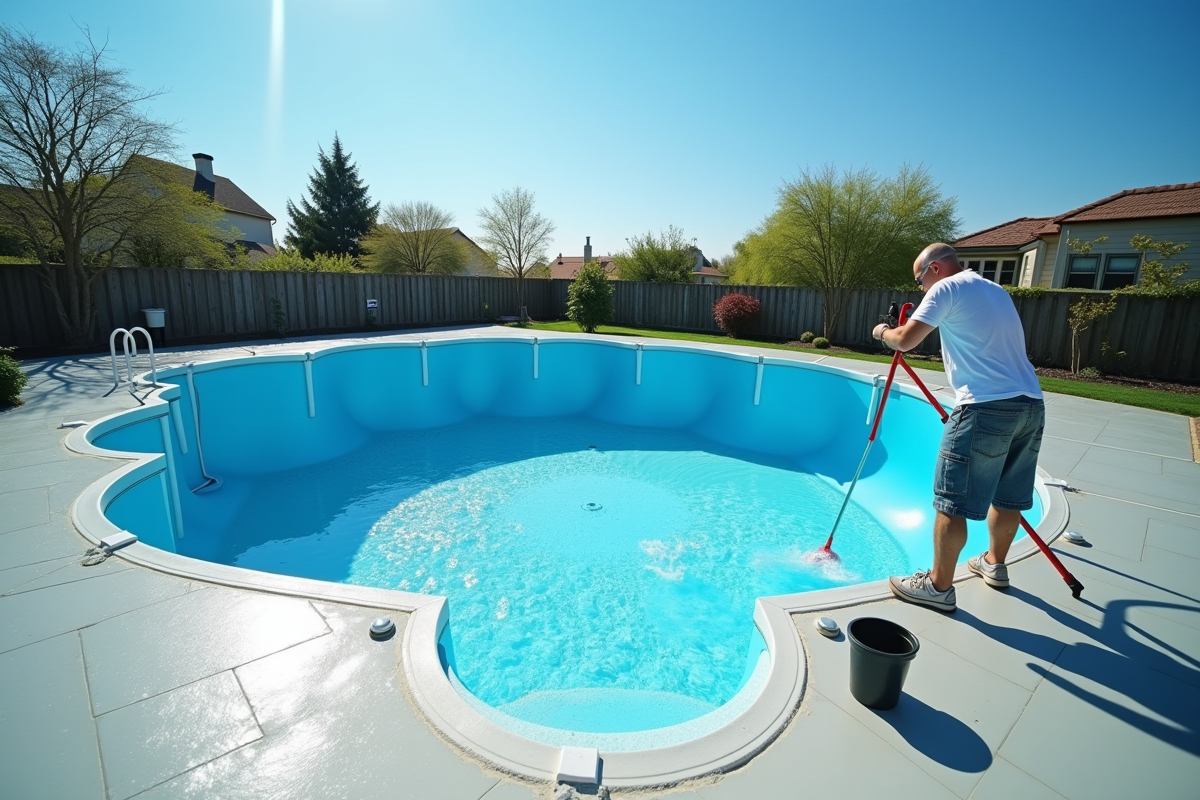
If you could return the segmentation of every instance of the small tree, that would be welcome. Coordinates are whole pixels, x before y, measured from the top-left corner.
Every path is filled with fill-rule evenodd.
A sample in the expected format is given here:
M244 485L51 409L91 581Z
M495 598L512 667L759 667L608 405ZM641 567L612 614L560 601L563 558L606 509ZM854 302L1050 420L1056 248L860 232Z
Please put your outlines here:
M622 280L671 283L690 283L693 279L693 273L697 258L694 240L687 240L682 229L672 225L656 236L651 232L626 240L630 250L613 256L618 275Z
M590 262L582 267L568 288L567 316L586 333L593 333L597 327L611 319L613 312L613 301L614 290L603 268L596 262Z
M1082 255L1089 255L1094 245L1106 242L1109 238L1106 236L1100 236L1093 240L1087 241L1077 238L1067 240L1067 246L1072 250Z
M724 295L714 306L714 318L720 329L732 338L740 338L743 332L758 319L761 309L760 300L749 295L738 293Z
M1082 333L1089 329L1095 321L1115 311L1117 300L1115 296L1109 296L1106 300L1101 300L1084 297L1069 306L1068 324L1072 332L1071 370L1073 374L1078 373L1081 366L1081 349L1080 340Z
M524 321L527 317L522 281L540 264L546 263L546 248L555 229L554 223L534 211L534 194L518 187L493 196L491 206L479 210L478 214L483 231L479 241L493 253L498 271L516 279L517 299L520 319Z
M286 208L290 218L289 229L285 239L287 245L295 248L306 258L312 258L315 253L342 254L358 257L360 253L360 239L370 231L378 215L379 205L370 203L368 188L360 179L357 166L351 163L350 154L343 150L339 137L335 134L332 151L328 156L319 147L317 167L309 178L310 201L302 196L298 207L288 200Z
M1176 243L1168 241L1157 241L1146 235L1135 235L1129 242L1141 255L1139 270L1140 277L1137 286L1127 290L1134 294L1169 295L1174 294L1200 282L1194 281L1180 282L1180 278L1188 271L1189 266L1186 261L1166 267L1163 262L1167 261L1189 247L1188 243ZM1147 251L1157 253L1162 260L1146 260Z
M454 274L462 272L466 266L468 257L464 244L454 238L453 215L427 202L410 202L398 205L390 204L385 207L381 220L362 241L364 267L371 271L391 273L422 274Z

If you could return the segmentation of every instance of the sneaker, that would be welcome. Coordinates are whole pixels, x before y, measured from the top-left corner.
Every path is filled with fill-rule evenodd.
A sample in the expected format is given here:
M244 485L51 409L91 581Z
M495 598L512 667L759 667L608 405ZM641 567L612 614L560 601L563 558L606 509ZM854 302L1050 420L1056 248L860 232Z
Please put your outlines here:
M1002 589L1008 588L1010 584L1005 563L991 564L986 561L987 550L984 553L967 561L967 565L970 571L982 577L989 586Z
M890 587L897 598L904 601L927 606L943 612L951 613L956 610L956 594L953 586L944 591L939 591L935 589L932 583L929 572L918 572L911 576L894 576L889 579Z

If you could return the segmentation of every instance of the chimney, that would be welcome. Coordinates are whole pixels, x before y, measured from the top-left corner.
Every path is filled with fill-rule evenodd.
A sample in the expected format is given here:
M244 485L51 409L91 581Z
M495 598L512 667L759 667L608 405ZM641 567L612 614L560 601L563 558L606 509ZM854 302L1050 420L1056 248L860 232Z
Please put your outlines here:
M194 153L193 157L195 160L195 169L198 174L206 180L215 184L215 179L212 165L213 157L203 153Z
M586 243L584 248L583 263L585 264L589 263L592 259L592 248L590 244L590 236L586 236Z

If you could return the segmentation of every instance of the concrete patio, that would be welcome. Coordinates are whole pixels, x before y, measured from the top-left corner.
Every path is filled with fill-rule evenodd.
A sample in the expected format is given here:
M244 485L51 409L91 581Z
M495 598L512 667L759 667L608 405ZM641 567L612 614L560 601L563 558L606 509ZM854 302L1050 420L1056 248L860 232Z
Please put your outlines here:
M116 555L93 568L79 563L89 545L72 527L67 510L83 488L123 462L76 455L64 449L64 420L92 420L137 404L126 391L113 392L108 355L29 361L25 406L0 414L0 798L428 798L508 800L557 796L555 786L524 783L478 764L433 733L408 700L398 662L401 636L379 643L366 634L378 610L203 584L133 566ZM1010 798L1196 798L1200 788L1200 464L1194 463L1186 417L1052 394L1040 466L1078 490L1068 494L1070 529L1084 534L1089 546L1054 545L1066 565L1087 587L1076 601L1045 558L1035 556L1012 566L1013 589L997 592L975 579L959 584L959 611L951 617L891 601L826 612L843 624L865 614L893 619L918 635L922 643L897 709L874 713L851 698L847 683L849 644L815 635L812 614L793 617L808 655L809 680L800 709L779 739L740 769L668 790L613 795L704 799L769 797ZM321 341L359 341L365 336L168 350L159 363L211 360L264 352L303 352ZM764 349L766 355L827 363L862 372L882 372L882 365ZM385 334L370 339L514 334L505 327ZM922 371L931 389L945 384L940 372Z

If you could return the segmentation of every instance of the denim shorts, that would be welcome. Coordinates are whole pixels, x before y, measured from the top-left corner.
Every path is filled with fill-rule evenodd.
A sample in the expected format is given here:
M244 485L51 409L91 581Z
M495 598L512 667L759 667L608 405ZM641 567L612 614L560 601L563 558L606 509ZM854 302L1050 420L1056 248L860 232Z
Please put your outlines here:
M1014 398L974 404L964 404L955 408L944 428L934 479L934 508L947 514L978 520L986 519L989 507L1023 511L1031 508L1038 456L1044 427L1045 413L1043 400L1020 396Z

